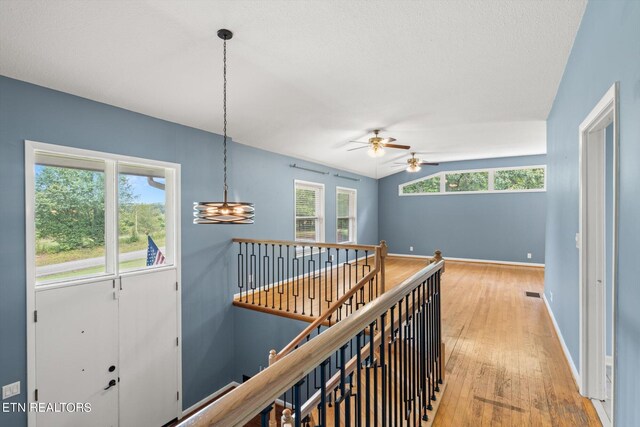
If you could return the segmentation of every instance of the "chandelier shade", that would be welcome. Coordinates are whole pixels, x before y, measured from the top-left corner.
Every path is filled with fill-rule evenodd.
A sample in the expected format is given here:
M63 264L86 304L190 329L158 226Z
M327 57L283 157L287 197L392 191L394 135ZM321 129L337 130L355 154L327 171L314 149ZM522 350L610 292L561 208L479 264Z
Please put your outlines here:
M194 217L193 224L254 224L255 209L253 203L245 202L229 202L227 195L228 191L227 176L227 63L226 46L227 40L232 39L233 33L226 29L220 29L217 34L223 41L223 74L224 78L223 89L223 114L224 120L223 125L224 133L223 140L224 156L223 160L224 170L224 174L223 201L208 201L194 202L193 213Z
M254 221L254 215L255 209L253 203L241 202L194 202L194 224L252 224Z

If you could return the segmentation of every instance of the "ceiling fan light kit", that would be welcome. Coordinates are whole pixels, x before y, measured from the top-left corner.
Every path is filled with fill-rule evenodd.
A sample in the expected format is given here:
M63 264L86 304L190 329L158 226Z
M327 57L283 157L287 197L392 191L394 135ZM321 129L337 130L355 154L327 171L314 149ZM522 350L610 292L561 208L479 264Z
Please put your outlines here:
M383 148L381 146L377 145L373 145L368 151L368 155L373 158L381 157L384 156L385 152Z
M228 202L227 168L227 101L226 97L227 79L226 42L232 38L233 33L226 29L220 29L217 34L223 41L223 74L224 78L223 89L223 105L224 129L223 144L224 158L223 157L224 174L223 201L207 202L194 202L194 224L254 224L255 209L253 203L243 202Z
M404 145L394 144L392 143L397 140L391 137L387 138L383 138L379 136L380 129L373 130L374 136L369 138L368 142L354 141L350 141L361 144L364 144L364 146L350 149L347 151L353 151L369 147L368 154L370 157L375 158L381 157L385 155L385 148L401 149L408 150L412 147Z
M411 157L407 159L406 164L407 165L405 170L410 173L414 173L420 171L422 166L426 165L429 166L436 166L440 163L427 162L423 161L419 158L416 157L417 152L412 152ZM405 163L394 163L397 165L405 165Z

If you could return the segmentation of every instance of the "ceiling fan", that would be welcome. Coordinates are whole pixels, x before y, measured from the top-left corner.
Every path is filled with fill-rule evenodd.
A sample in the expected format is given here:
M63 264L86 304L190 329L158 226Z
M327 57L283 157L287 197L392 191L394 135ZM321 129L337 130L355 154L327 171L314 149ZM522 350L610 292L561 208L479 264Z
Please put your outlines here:
M406 160L406 162L401 163L397 162L393 164L397 165L401 165L406 166L406 172L417 172L421 170L421 166L434 166L439 165L439 163L429 162L422 161L421 159L416 157L417 152L412 152L411 157Z
M408 150L411 148L410 146L395 144L392 143L397 140L391 137L387 138L378 137L380 130L377 129L373 131L374 135L373 137L369 138L368 142L356 141L349 141L351 142L360 144L364 144L364 146L350 149L347 151L353 151L365 148L369 148L368 154L372 157L382 157L385 153L384 148L390 148Z

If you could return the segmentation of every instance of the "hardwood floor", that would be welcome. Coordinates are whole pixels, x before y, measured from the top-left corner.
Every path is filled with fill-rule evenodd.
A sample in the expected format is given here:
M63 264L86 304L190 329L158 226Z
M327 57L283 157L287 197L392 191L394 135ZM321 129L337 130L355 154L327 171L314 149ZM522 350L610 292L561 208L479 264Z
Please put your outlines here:
M447 353L447 387L434 422L434 427L455 426L601 426L591 401L579 395L569 367L542 299L524 296L526 291L543 293L544 269L496 265L448 262L442 284L443 335Z
M434 422L433 427L499 426L601 426L600 422L593 406L589 400L580 396L556 334L542 299L525 296L526 290L542 294L544 283L544 269L538 268L447 261L442 281L442 296L443 336L446 346L447 361L446 376L447 386ZM388 257L387 262L387 289L397 285L427 264L426 260L408 258Z

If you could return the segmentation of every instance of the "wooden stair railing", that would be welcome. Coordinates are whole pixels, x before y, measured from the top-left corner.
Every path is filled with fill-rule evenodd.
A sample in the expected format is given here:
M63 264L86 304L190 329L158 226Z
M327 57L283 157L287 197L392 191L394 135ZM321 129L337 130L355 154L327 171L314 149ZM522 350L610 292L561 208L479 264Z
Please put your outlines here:
M385 258L387 254L386 242L382 241L379 245L363 245L301 242L277 240L263 240L236 238L232 241L237 244L237 282L238 292L234 301L234 305L311 322L323 316L326 325L338 321L384 292L385 286ZM348 292L352 296L341 304L342 309L332 312L332 317L322 315ZM362 284L365 277L369 279L363 282L369 286L359 286L359 293L350 292L354 287Z
M288 346L279 354L273 354L273 363L268 367L220 399L182 422L179 426L242 426L256 415L261 414L262 426L277 426L276 418L271 416L273 403L285 393L290 392L290 399L282 419L294 426L310 425L327 426L351 425L372 426L423 426L430 423L443 389L444 377L444 351L441 334L440 295L440 281L444 268L444 261L438 253L434 262L400 284L379 296L336 324L293 349Z

